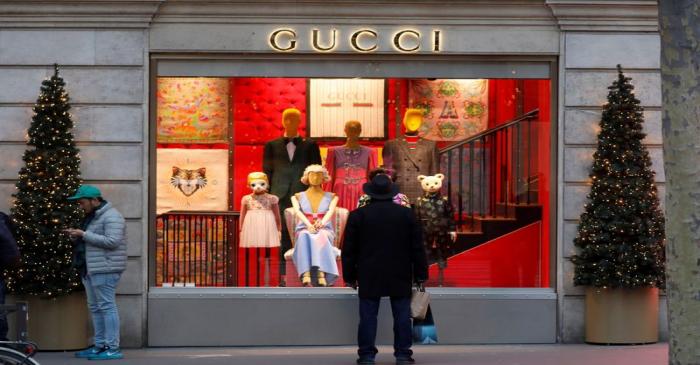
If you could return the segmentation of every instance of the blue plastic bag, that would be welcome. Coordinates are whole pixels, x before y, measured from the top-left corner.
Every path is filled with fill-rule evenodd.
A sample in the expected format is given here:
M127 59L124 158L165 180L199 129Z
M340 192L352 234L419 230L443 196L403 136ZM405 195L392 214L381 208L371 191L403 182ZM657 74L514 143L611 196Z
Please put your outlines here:
M430 306L429 305L425 319L420 320L413 319L413 339L414 343L425 344L434 344L438 342L436 328Z

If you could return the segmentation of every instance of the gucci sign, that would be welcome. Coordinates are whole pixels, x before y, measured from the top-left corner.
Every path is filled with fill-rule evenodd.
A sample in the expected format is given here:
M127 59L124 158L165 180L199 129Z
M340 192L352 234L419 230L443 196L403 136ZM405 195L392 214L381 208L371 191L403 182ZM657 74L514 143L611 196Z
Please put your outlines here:
M311 49L316 52L329 53L336 51L342 41L346 41L351 50L362 53L369 53L379 50L384 36L377 31L368 28L355 30L346 35L344 40L340 30L333 28L324 31L315 28L310 30L308 40ZM424 43L430 43L430 52L441 52L441 30L433 30L424 34L414 29L402 29L390 34L390 45L395 51L403 53L414 53L428 47ZM279 28L271 32L269 38L269 46L274 50L280 52L292 52L298 49L301 41L296 30L291 28Z

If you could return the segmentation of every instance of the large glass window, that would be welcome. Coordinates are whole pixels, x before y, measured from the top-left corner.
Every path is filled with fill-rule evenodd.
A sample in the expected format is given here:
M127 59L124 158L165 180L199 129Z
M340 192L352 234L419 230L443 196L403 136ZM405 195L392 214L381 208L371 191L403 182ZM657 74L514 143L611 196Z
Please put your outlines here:
M303 172L285 167L304 154L318 154L331 179L321 186L338 197L338 208L325 228L332 231L329 265L342 274L341 257L343 248L342 235L348 212L357 208L362 185L373 168L391 167L398 183L426 226L444 222L449 225L425 237L430 266L430 286L457 287L549 287L550 258L550 79L397 79L159 77L156 88L156 200L155 285L167 287L271 287L344 286L341 274L334 282L333 269L310 267L309 279L304 278L308 263L294 263L293 256L302 259L313 253L296 253L298 218L288 196L306 188L298 183ZM438 166L431 172L443 174L441 194L449 199L450 210L425 204L416 208L417 197L421 195L421 184L410 171L423 166L423 157L433 153L437 148ZM320 146L316 153L294 139L284 140L283 114L299 116L298 134ZM274 171L267 179L278 199L252 195L251 184L265 179L253 172ZM308 217L328 204L299 195L297 201ZM417 115L420 123L415 137L404 124L404 115ZM278 236L273 202L281 198L279 216L287 238ZM358 126L349 120L361 124L360 148L345 139ZM394 149L388 162L384 143L398 139L403 149ZM278 165L269 159L289 155L290 159ZM445 234L452 226L457 234L454 242ZM401 166L397 159L403 159L413 167Z

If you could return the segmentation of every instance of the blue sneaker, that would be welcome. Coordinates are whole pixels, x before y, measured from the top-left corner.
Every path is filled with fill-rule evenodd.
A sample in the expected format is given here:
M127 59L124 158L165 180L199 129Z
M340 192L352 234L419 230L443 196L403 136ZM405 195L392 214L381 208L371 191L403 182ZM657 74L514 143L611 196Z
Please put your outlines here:
M87 358L91 356L95 355L105 350L105 348L96 346L94 346L94 345L90 347L81 351L75 352L74 355L77 358Z
M123 359L123 355L119 348L114 349L110 348L108 348L103 351L94 355L88 356L89 361L90 360L110 360Z

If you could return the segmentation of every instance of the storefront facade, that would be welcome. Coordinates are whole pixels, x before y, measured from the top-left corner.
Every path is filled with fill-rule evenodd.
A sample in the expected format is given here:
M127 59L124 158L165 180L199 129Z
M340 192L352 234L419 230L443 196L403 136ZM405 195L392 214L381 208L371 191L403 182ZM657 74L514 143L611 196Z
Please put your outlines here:
M44 2L25 1L0 4L0 78L4 87L0 92L0 149L11 157L0 169L1 189L7 209L24 148L24 135L41 79L48 75L54 62L60 63L73 104L85 180L98 185L128 219L129 265L118 290L124 342L128 346L315 345L354 343L356 320L356 295L340 285L330 288L277 287L273 273L247 268L251 260L237 247L224 249L219 264L210 258L220 253L191 245L197 262L180 267L179 248L168 252L168 221L180 227L182 217L201 227L221 222L234 228L247 173L260 168L264 142L282 135L276 130L283 108L298 107L307 117L304 133L318 139L322 150L338 144L339 135L313 136L323 119L313 119L313 85L335 80L380 80L382 113L367 145L380 149L386 140L402 136L401 116L407 107L419 107L413 94L422 83L483 81L489 115L481 132L487 133L537 108L533 136L527 136L528 154L518 156L520 130L482 139L467 154L442 151L443 164L457 180L454 189L473 179L468 196L501 194L538 202L537 236L531 262L514 246L504 246L505 258L496 260L493 252L449 264L462 270L442 287L431 287L441 343L545 343L582 341L583 292L571 283L573 268L567 258L572 254L576 222L584 203L600 108L618 63L625 67L646 110L647 141L662 192L664 180L660 136L659 42L655 2L623 1L602 5L594 1L530 1L512 2L455 1L442 4L427 1L387 2L298 3L218 1L204 4L194 1L85 2L49 6ZM171 169L172 162L219 151L224 170L223 208L218 213L169 215L162 207L160 168ZM228 129L216 143L161 138L167 96L193 80L222 85ZM511 172L473 172L451 167L456 159L516 166L511 189ZM389 312L384 308L379 339L390 343ZM459 192L460 206L474 213L474 203ZM217 281L217 268L201 271L200 263L221 267L222 281ZM220 235L230 245L236 234L232 228ZM179 151L187 157L168 160L161 157ZM444 114L443 98L429 105ZM496 273L481 281L473 277L488 270ZM529 234L530 224L507 234ZM486 152L487 145L503 146L503 152ZM521 176L526 180L529 187L520 195ZM477 203L498 207L496 200Z

